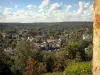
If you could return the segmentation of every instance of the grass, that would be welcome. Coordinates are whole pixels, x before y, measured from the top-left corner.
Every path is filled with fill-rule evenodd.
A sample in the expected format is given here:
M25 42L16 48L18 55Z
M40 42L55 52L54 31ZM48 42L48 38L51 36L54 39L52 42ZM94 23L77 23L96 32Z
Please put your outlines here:
M63 75L63 72L54 72L52 73L48 73L42 75Z

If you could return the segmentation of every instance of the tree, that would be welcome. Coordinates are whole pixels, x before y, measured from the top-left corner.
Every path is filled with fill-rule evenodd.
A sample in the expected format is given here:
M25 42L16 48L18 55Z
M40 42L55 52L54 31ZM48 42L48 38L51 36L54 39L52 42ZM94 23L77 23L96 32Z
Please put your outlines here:
M80 45L79 52L81 56L81 58L83 61L87 61L86 60L85 47L86 49L91 42L90 41L82 40L81 42L80 40Z
M60 50L62 51L57 51L55 54L56 59L55 59L54 63L54 67L53 71L63 71L66 65L65 59L66 61L67 59L67 53L65 49Z
M2 35L1 33L0 36L0 75L13 75L13 73L11 71L9 66L11 66L11 58L7 56L6 55L4 52L5 44L5 40Z
M72 42L66 47L67 53L67 55L69 59L74 59L76 57L76 53L77 53L80 47L79 43L77 42Z
M46 65L42 63L39 63L38 61L31 57L29 57L26 63L27 64L26 67L26 75L41 75L41 74L46 72Z
M29 57L26 63L27 64L26 71L26 75L40 75L38 69L38 62L34 59L31 57Z
M4 42L3 37L0 33L0 60L2 60L4 53L3 54L4 46Z
M85 52L87 61L88 60L92 60L93 50L93 45L90 44L86 49Z
M26 61L28 60L29 56L31 56L35 59L37 56L37 54L39 51L38 47L33 43L28 41L20 41L17 45L14 52L14 67L13 65L12 70L16 73L17 70L20 74L24 74L25 73Z
M47 58L46 64L46 68L48 72L53 72L53 69L54 61L52 57L51 56L48 60Z

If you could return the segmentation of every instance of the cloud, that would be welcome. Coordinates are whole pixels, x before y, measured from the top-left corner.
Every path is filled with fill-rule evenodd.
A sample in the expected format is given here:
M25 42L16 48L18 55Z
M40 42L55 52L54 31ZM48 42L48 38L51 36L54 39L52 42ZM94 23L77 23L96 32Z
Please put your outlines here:
M57 11L61 9L61 5L63 4L53 3L55 4L51 4L49 11L52 12L57 10Z
M12 8L5 8L3 12L3 15L11 15L12 13Z
M26 7L31 10L28 10L28 11L24 9L16 9L16 11L12 11L14 10L11 8L4 8L2 12L0 14L0 22L26 22L24 23L29 22L29 23L32 22L56 22L71 21L92 21L93 19L92 14L93 16L93 5L91 4L88 3L90 2L84 2L82 1L78 2L78 9L73 10L69 11L72 7L73 9L73 6L71 5L64 5L61 3L57 3L49 4L49 0L43 0L42 4L40 6L42 5L43 7L43 5L48 7L46 10L45 7L39 8L41 7L37 7L37 10L36 11L32 11L32 10L34 7L34 5L27 5ZM45 1L47 2L44 2Z
M26 7L31 10L36 8L36 6L32 5L27 5Z
M88 9L89 3L84 2L80 1L79 4L79 8L76 14L79 15L83 14L86 9Z
M92 21L93 19L93 7L90 6L93 6L88 3L90 2L86 2L80 1L78 4L79 7L77 11L72 14L73 16L72 20L77 21L86 21L84 20L88 21Z
M69 5L65 5L65 6L66 11L70 11L68 10L73 6Z
M4 15L4 19L3 22L26 22L24 23L29 22L34 22L34 18L33 18L35 14L34 12L30 11L20 10L15 11L17 12L12 13L12 15Z
M43 0L40 6L38 7L41 9L42 9L48 6L50 2L50 0Z

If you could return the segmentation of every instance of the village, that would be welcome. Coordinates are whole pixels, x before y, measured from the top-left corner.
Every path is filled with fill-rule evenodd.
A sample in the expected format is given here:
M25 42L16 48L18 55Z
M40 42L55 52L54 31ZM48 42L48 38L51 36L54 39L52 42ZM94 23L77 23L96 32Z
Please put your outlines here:
M1 57L4 57L5 55L5 59L1 59L7 64L9 64L11 72L15 73L13 74L16 75L23 75L19 73L25 73L31 65L29 60L32 58L32 61L34 66L34 70L36 70L37 71L33 73L37 73L37 75L44 75L47 73L60 73L61 71L61 75L64 71L68 73L66 70L70 69L66 66L70 66L71 63L82 63L86 65L86 67L88 66L88 64L90 65L92 59L93 47L92 39L93 39L92 29L91 22L89 23L82 23L80 22L72 23L69 22L64 24L63 23L59 24L55 23L45 24L44 22L44 26L41 22L41 24L34 24L22 23L24 24L18 23L5 23L1 24L0 29L0 41ZM91 66L88 67L90 68L85 68L85 69L90 70ZM91 73L91 71L88 72ZM82 67L84 67L83 65ZM41 74L38 74L39 73Z
M58 38L52 37L54 36L49 36L48 38L47 33L43 33L39 31L38 32L36 31L32 31L23 29L18 31L19 32L11 31L10 31L6 33L1 33L2 37L7 39L7 41L11 40L16 41L16 44L22 40L29 41L30 42L34 42L34 43L40 50L53 51L59 51L63 46L64 48L64 43L66 43L67 42L68 44L68 40L72 39L76 39L74 38L78 39L78 38L82 40L92 40L92 34L88 33L87 34L88 30L87 27L85 33L86 31L86 33L79 35L81 33L77 33L71 32L72 33L67 33L67 30L64 31L64 33L63 31L61 35L58 35ZM8 47L4 49L5 52L9 54L14 55L14 48L10 47Z

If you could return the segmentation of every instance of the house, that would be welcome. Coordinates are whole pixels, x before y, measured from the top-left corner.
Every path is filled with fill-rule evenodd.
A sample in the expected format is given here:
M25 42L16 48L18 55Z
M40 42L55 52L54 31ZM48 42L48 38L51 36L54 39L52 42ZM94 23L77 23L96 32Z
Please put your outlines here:
M48 39L45 41L44 39L44 41L40 46L43 51L43 49L46 50L53 50L54 51L55 50L59 50L61 46L60 47L61 43L60 45L61 41L61 39Z
M48 39L47 41L49 45L49 47L60 47L59 40L55 39Z
M82 36L83 40L92 40L93 39L93 35L91 34L83 34Z
M31 36L27 38L27 40L32 42L34 38Z

